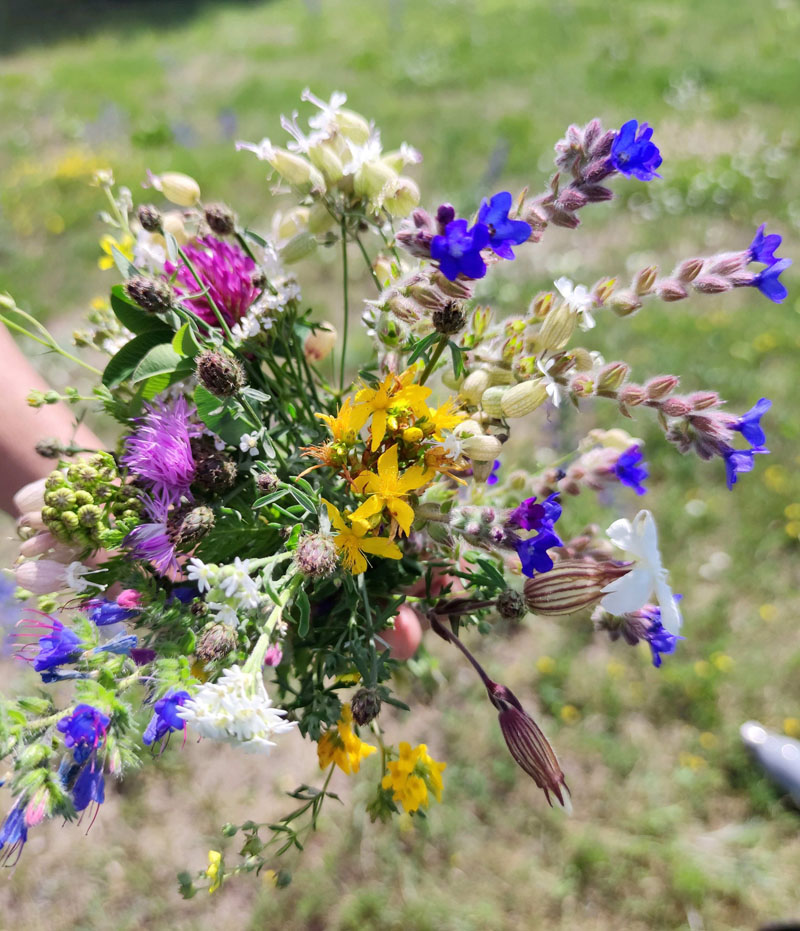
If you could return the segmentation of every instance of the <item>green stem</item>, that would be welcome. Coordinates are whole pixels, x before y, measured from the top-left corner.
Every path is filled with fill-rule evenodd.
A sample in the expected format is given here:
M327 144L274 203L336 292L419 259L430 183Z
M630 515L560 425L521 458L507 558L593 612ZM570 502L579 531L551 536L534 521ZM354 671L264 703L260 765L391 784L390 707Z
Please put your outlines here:
M73 355L62 348L50 336L50 341L41 338L20 325L13 322L3 315L0 315L0 322L6 325L9 329L26 336L53 351L57 352L70 361L83 367L94 374L100 376L102 375L102 371ZM14 307L22 316L28 316Z
M358 234L356 233L354 238L360 250L373 281L374 282L379 293L383 290L368 254Z
M343 274L343 294L344 314L342 348L339 378L339 389L340 393L344 391L345 370L347 345L348 339L349 317L348 267L347 246L347 232L345 218L341 219L342 252Z
M279 622L284 609L296 590L302 582L303 576L298 572L291 579L287 581L279 597L278 603L274 606L262 628L262 632L243 668L245 672L253 673L261 671L266 653L270 643L273 631Z
M423 372L420 379L419 384L423 385L434 369L436 364L441 356L444 349L448 343L448 339L446 335L442 335Z
M229 327L224 317L210 293L208 288L203 282L193 264L181 246L178 246L178 253L185 265L188 267L201 291L207 300L229 342L233 343L233 337Z

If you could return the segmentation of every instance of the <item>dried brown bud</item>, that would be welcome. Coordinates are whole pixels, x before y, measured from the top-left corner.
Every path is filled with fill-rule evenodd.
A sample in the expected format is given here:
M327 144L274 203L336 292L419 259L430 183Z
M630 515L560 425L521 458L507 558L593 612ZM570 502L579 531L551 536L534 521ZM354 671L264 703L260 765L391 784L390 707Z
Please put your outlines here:
M235 216L231 210L227 205L219 203L206 205L204 213L205 219L212 232L221 236L228 235L235 231Z
M198 658L206 662L224 659L237 645L237 632L233 627L220 623L211 623L205 627L198 639L195 651Z
M274 491L278 488L280 481L277 475L271 472L265 472L259 474L256 479L256 485L259 491L263 494L268 494Z
M563 228L574 229L580 225L580 221L578 217L572 213L567 212L553 207L548 207L547 212L549 220L552 224Z
M128 296L141 308L152 313L158 313L168 310L172 303L172 291L167 282L148 278L144 276L134 276L125 283L125 290Z
M162 220L160 211L153 205L149 204L145 204L138 207L137 216L140 224L146 232L160 232L162 227Z
M234 396L245 384L244 370L238 360L219 351L213 350L205 350L196 357L196 374L201 385L214 396L224 398Z
M521 593L515 590L509 588L500 593L496 601L496 607L501 617L510 620L519 620L524 617L527 611L525 601Z
M614 198L614 194L612 190L600 184L582 184L580 189L590 203L600 203L608 201Z
M325 578L331 575L336 569L338 565L338 555L332 536L320 534L307 534L299 539L295 555L295 563L302 573L311 578Z
M377 689L364 687L356 692L351 701L351 711L353 719L357 725L362 726L367 725L378 716L381 710L382 703Z
M466 316L460 305L454 301L451 301L443 307L440 307L434 310L432 316L432 322L434 327L439 334L449 335L457 333L465 326L466 320Z
M630 565L621 565L611 562L602 563L588 560L564 560L557 563L549 572L536 575L525 582L524 591L525 600L529 610L535 614L555 616L569 615L595 604L603 597L603 588L612 581L630 572Z
M213 510L205 505L194 506L189 503L176 509L169 516L167 525L170 537L177 546L190 547L197 543L211 531L215 524L215 516Z

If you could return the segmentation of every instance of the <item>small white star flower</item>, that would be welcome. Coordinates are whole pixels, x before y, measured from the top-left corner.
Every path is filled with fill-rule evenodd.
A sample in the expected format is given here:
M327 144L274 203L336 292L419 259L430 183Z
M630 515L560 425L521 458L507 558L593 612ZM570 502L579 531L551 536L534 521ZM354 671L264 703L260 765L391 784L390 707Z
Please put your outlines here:
M555 363L555 357L543 361L542 359L537 360L537 366L542 375L542 379L547 393L554 406L558 407L567 390L555 380L549 373L549 371Z
M259 454L259 447L258 449L259 440L257 434L245 434L240 437L239 447L242 452L247 452L254 457Z
M677 635L683 621L667 579L667 571L662 565L655 522L650 511L642 509L632 521L621 519L614 522L606 531L610 541L635 559L637 565L630 572L608 584L603 590L606 594L601 603L602 607L610 613L619 615L639 610L647 603L654 591L661 610L661 622L669 632Z
M186 574L189 581L195 582L200 593L208 592L215 583L216 575L218 567L213 564L206 564L196 557L192 557L189 561L186 567Z
M592 296L584 285L575 286L569 278L561 277L554 282L555 286L569 308L578 312L581 318L579 324L584 331L595 328L596 322L590 310L595 302Z
M445 439L441 445L449 458L456 460L463 456L463 441L451 433Z

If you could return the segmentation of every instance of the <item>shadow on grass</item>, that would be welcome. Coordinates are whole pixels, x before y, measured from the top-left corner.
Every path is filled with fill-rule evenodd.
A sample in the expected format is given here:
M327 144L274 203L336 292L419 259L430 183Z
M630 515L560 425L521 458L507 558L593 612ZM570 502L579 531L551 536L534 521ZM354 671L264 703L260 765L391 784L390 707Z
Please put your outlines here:
M236 5L242 7L267 5L275 0L33 0L0 0L0 55L8 54L39 45L46 45L67 39L83 38L97 31L127 32L143 26L170 28L209 8ZM319 0L303 0L311 12L319 8Z

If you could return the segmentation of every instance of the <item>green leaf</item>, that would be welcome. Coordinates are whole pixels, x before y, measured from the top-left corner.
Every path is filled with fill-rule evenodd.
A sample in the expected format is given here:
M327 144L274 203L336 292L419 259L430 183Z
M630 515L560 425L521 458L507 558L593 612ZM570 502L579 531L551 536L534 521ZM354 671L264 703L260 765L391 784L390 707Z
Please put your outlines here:
M121 274L127 279L139 275L139 271L133 264L116 246L112 246L111 248L114 261Z
M175 334L172 340L172 349L180 356L192 359L201 351L201 347L197 341L193 328L190 323L185 323Z
M149 378L154 375L169 374L173 373L183 361L181 356L176 353L169 344L162 343L149 350L137 366L130 380L135 383Z
M466 371L463 360L463 349L450 339L449 344L452 360L454 375L457 378Z
M116 285L111 288L110 302L113 312L122 325L137 335L154 330L161 330L164 334L164 341L169 340L171 332L168 326L151 314L146 312L128 298L122 285Z
M417 342L410 354L407 364L410 366L419 358L424 355L433 344L438 341L440 337L439 333L435 332L425 337Z
M108 387L114 387L130 377L147 354L156 346L164 343L164 332L158 329L154 329L137 336L123 347L108 363L103 373L102 382Z
M252 431L252 427L249 422L244 416L241 406L236 402L230 399L223 401L213 395L202 386L198 385L194 392L193 398L198 410L199 417L207 427L231 445L237 446L242 435Z
M295 602L299 610L300 614L298 625L298 635L302 638L307 637L310 627L310 605L308 597L304 590L300 587L295 598Z
M287 490L303 508L310 513L315 514L317 513L318 506L312 498L297 488L291 487Z
M177 262L179 257L178 244L174 235L168 231L164 231L164 236L166 243L168 259L175 265Z

